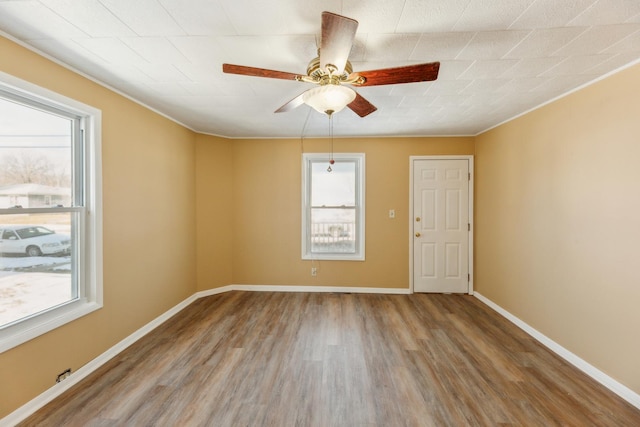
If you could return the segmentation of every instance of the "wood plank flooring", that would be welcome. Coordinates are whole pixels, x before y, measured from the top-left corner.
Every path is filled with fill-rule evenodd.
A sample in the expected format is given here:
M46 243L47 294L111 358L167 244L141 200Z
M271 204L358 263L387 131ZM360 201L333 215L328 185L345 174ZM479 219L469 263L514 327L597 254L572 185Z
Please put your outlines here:
M27 426L444 426L640 426L640 412L559 358L473 297L458 295L390 295L232 292L198 300L21 424Z

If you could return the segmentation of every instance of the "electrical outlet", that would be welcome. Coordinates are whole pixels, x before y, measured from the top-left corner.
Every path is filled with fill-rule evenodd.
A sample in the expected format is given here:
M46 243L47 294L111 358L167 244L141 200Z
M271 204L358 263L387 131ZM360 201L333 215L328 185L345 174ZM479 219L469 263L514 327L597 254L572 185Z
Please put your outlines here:
M56 383L59 383L67 378L71 375L71 368L68 368L57 376L56 381Z
M317 268L315 267L311 267L311 276L315 277L316 275L317 277Z

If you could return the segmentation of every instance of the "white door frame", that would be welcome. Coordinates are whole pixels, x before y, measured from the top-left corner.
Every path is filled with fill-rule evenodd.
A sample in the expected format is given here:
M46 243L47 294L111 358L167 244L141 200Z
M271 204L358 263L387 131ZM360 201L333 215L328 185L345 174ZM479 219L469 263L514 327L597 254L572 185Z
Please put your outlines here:
M470 226L469 237L469 264L469 277L468 294L473 295L474 265L473 243L474 227L474 218L473 214L474 200L474 155L451 155L449 156L410 156L410 168L409 227L409 289L410 293L414 293L414 235L413 237L414 207L413 192L414 186L414 165L416 161L423 160L468 160L469 164L469 172L470 176L468 193L469 197L469 222Z

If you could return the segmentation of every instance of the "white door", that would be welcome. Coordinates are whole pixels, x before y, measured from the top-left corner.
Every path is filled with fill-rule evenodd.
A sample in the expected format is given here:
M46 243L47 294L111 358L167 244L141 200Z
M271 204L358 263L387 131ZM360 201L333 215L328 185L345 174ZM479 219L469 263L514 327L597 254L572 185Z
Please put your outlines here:
M455 293L469 293L469 236L470 232L469 209L469 184L470 180L468 159L416 159L413 164L413 283L415 292Z

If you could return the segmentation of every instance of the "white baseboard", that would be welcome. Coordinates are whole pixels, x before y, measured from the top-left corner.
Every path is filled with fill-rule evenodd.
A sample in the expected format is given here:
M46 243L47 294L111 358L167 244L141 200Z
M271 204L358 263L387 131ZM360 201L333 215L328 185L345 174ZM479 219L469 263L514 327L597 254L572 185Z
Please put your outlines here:
M640 410L640 395L598 369L529 325L520 319L476 291L474 296L517 326L545 346L574 366L579 369L610 390Z
M194 294L156 318L119 342L100 355L83 366L71 374L68 378L61 382L56 384L2 419L0 419L0 426L13 426L22 421L75 385L92 373L107 362L150 332L193 302L199 298Z
M194 295L195 299L199 299L200 298L219 294L235 290L233 285L227 285L229 286L225 286L217 288L209 289L211 290L200 291L195 294Z
M198 298L209 296L231 291L269 292L296 292L319 293L356 293L379 294L411 294L409 288L375 288L353 287L339 287L317 286L272 285L258 285L236 284L199 292L194 295Z
M320 292L325 293L357 293L380 294L411 294L409 288L375 288L353 287L339 287L317 286L272 285L257 285L235 284L209 290L199 292L194 295L198 298L209 296L231 291L269 292L301 292L316 293Z
M242 291L265 292L301 292L316 293L320 292L325 293L356 293L379 294L409 294L410 292L409 288L376 288L354 287L341 287L319 286L290 286L286 285L282 286L276 285L231 285L232 290Z
M186 299L133 333L73 373L66 379L50 388L0 420L0 427L13 426L22 421L85 378L118 354L199 298L236 290L240 291L283 292L320 292L359 293L406 294L410 293L409 288L371 288L349 287L286 286L252 285L231 285L198 292Z

